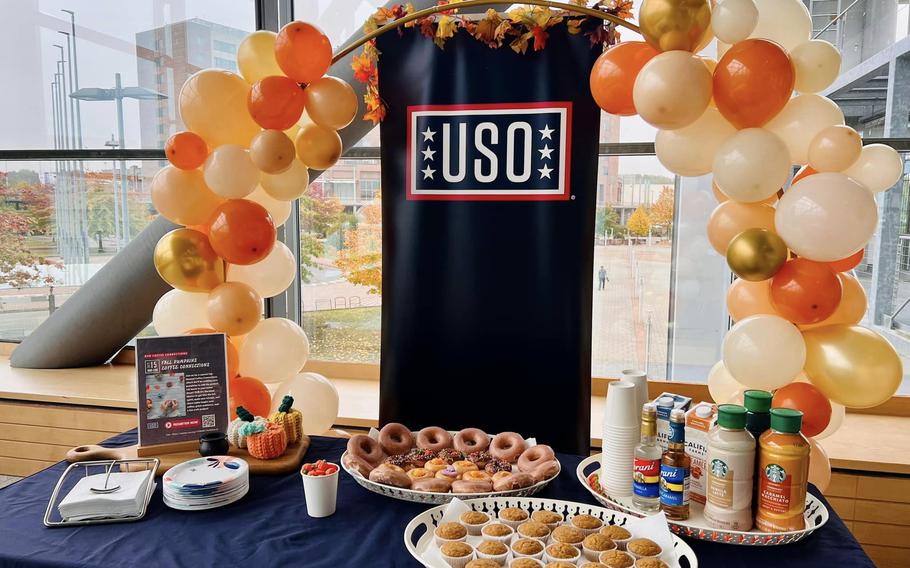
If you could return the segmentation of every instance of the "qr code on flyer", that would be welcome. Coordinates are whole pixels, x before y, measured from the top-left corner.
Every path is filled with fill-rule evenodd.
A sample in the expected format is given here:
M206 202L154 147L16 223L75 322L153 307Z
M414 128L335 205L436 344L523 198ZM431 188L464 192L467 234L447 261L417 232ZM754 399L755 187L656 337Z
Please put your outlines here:
M202 428L212 428L216 426L216 419L214 414L210 414L208 415L204 415L201 417L202 421Z

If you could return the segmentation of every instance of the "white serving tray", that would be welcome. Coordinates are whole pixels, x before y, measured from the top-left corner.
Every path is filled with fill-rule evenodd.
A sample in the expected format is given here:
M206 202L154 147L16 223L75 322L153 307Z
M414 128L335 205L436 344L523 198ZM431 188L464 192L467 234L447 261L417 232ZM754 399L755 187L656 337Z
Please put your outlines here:
M678 535L709 541L737 545L760 546L789 544L801 540L823 526L829 520L829 513L823 503L811 494L807 494L805 513L805 530L770 533L755 530L749 531L740 531L716 529L708 526L703 514L703 504L696 502L690 502L690 519L683 521L667 520L671 530ZM610 497L604 492L597 479L602 456L598 454L585 459L578 466L576 471L579 482L605 507L642 518L646 513L635 508L630 497Z

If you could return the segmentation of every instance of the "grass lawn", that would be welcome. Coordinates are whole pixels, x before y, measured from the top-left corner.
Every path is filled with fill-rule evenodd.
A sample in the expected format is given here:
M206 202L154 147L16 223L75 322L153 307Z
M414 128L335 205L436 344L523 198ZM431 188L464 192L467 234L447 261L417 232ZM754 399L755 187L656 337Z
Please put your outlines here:
M303 327L310 341L311 351L309 358L319 360L331 360L368 363L379 363L381 328L381 307L366 307L361 308L315 311L303 313Z

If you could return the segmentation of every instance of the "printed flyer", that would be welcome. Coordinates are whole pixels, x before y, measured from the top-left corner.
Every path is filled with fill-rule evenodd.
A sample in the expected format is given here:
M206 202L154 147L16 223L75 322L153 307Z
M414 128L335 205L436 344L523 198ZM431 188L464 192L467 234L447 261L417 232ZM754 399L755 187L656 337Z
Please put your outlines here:
M229 403L225 335L219 333L170 337L137 338L136 357L139 399L139 446L146 446L195 441L204 433L216 431L226 432L229 419Z

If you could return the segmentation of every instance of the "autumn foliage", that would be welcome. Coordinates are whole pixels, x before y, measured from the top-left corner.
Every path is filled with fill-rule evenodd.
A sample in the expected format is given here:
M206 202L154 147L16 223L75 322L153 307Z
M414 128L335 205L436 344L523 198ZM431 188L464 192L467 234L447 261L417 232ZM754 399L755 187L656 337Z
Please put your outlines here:
M382 229L381 196L377 194L375 200L363 207L360 212L360 220L355 228L344 231L344 248L339 251L336 265L342 272L347 280L352 283L368 287L371 294L381 294L382 280Z

